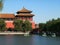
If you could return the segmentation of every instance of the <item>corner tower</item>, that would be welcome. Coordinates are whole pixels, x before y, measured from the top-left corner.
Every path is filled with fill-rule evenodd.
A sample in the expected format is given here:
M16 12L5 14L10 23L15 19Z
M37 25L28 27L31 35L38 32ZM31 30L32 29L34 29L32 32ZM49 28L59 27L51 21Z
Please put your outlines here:
M34 23L33 18L34 14L31 13L33 12L23 7L21 10L17 11L16 19L27 20L28 20L32 23L32 27L34 30L35 26L35 21Z
M16 19L20 19L25 20L33 21L33 18L34 14L30 14L33 12L23 7L21 10L17 11Z

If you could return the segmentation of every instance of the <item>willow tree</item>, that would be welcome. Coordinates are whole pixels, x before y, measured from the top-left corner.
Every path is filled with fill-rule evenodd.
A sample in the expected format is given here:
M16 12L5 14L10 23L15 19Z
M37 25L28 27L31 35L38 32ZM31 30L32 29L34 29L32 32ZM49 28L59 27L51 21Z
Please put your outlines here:
M2 11L3 7L3 0L0 0L0 11Z

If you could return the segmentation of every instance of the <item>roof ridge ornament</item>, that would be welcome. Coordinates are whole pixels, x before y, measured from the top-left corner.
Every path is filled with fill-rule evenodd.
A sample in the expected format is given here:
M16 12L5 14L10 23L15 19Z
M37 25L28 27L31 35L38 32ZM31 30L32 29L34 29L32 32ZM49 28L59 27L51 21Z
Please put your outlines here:
M25 8L24 5L23 8Z
M23 6L23 8L17 12L21 12L19 13L24 12L22 13L26 12L29 13L33 12L27 9Z

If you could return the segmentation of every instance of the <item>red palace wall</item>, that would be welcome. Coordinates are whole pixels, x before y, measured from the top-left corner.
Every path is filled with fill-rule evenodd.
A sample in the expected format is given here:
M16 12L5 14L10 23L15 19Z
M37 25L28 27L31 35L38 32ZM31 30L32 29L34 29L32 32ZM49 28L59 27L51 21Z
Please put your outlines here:
M13 21L5 21L6 25L6 28L14 28Z
M6 25L6 28L14 28L13 21L5 21ZM35 23L34 22L30 22L32 23L32 29L36 28L35 27Z

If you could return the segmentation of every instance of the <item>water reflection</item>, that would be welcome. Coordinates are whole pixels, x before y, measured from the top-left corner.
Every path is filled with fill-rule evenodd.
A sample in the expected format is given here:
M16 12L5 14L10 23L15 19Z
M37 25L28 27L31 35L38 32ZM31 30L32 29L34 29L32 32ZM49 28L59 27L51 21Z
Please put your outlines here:
M44 37L37 35L28 36L18 35L0 35L0 45L60 45L60 38L58 37L53 37L55 38L49 37Z
M14 39L13 35L6 35L5 38L5 44L8 45L14 45Z
M31 39L31 44L34 45L39 45L40 43L40 36L33 35Z

